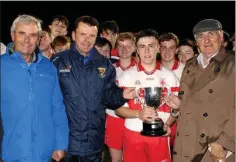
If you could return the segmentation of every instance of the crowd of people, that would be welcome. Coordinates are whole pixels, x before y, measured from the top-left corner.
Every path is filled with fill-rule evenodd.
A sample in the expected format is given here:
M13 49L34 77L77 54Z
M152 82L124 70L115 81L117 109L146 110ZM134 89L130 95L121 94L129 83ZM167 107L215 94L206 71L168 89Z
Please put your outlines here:
M5 46L1 42L1 151L1 161L8 162L102 162L104 155L104 146L108 147L112 162L216 162L235 162L235 118L234 114L235 100L235 35L229 36L219 21L214 19L205 19L198 22L193 28L193 35L195 40L188 39L180 40L176 33L166 32L159 34L153 29L143 29L137 33L129 32L120 32L116 21L106 21L100 24L97 19L91 16L81 16L76 19L70 37L68 29L69 21L64 15L56 15L49 24L43 28L39 19L31 15L20 15L13 21L10 31L12 41ZM141 102L140 98L144 99L145 95L142 90L137 97L137 90L147 87L158 87L162 88L161 106L157 109L146 105ZM143 129L143 122L154 119L161 119L164 123L165 135L151 137L140 134Z

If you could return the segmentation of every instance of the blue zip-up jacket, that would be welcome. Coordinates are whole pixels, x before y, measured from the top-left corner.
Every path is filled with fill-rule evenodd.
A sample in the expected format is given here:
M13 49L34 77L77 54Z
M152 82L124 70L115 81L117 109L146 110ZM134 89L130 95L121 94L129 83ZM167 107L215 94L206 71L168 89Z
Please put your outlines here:
M23 159L32 159L30 160L25 160L31 162L45 162L51 157L54 150L66 150L68 146L68 122L62 95L60 88L56 69L52 63L40 53L36 53L36 60L28 66L20 53L15 52L11 53L8 48L8 52L6 54L1 56L1 112L4 132L2 150L2 158L4 162L16 160L20 162Z
M115 69L110 61L99 53L94 47L91 51L89 58L86 58L79 53L73 44L70 49L57 54L52 60L57 68L58 70L60 83L66 107L69 123L69 141L68 154L72 155L89 156L101 152L104 144L105 120L105 110L104 105L109 106L109 108L114 109L118 108L124 105L126 101L123 97L123 90L116 86L116 73ZM88 62L84 61L85 58Z

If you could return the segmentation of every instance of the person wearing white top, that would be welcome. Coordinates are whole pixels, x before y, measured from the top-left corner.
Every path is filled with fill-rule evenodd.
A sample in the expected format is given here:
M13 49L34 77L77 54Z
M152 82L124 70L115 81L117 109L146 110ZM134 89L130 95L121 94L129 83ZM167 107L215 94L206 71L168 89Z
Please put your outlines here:
M119 117L115 114L115 111L108 108L106 110L107 115L106 120L105 143L108 146L112 161L113 162L121 162L122 160L122 153L124 137L124 119ZM132 53L134 52L135 48L135 38L133 34L129 32L124 32L126 33L120 33L117 39L116 46L117 51L120 58L114 65L116 69L116 77L117 85L119 85L119 80L124 72L128 69L132 67L136 64L134 60L132 58Z
M165 68L161 68L160 63L156 61L156 56L159 51L159 46L157 33L154 30L148 29L140 31L136 38L136 42L137 52L140 57L139 63L124 72L121 77L119 81L119 85L125 87L132 87L141 88L141 90L138 98L129 101L122 107L116 110L117 114L125 118L125 128L124 143L123 162L158 162L171 161L170 149L169 140L169 136L171 132L170 127L168 121L173 118L170 114L170 108L164 104L156 111L155 109L144 106L143 105L140 100L144 100L144 94L142 91L144 87L159 87L164 88L162 92L166 92L168 86L177 95L179 89L179 83L178 79L175 74L171 71ZM168 132L163 136L151 137L145 136L140 134L143 128L143 121L150 121L150 118L158 118L158 117L162 119L164 123L164 129ZM167 93L162 93L164 99Z

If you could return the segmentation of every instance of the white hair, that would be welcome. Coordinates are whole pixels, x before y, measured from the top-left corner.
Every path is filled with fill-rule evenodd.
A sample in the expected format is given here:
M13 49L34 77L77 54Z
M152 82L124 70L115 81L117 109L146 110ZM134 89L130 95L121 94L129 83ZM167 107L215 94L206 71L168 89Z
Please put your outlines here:
M41 35L42 29L41 25L42 21L33 16L24 14L25 15L20 15L14 20L12 25L11 28L11 32L15 32L16 26L16 24L21 23L27 24L34 23L37 25L39 35Z

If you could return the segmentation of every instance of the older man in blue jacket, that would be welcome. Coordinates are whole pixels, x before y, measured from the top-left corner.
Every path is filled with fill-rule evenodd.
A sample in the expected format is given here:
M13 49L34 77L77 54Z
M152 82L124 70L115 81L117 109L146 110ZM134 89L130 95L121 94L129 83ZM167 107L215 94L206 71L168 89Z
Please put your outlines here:
M68 145L68 123L62 96L58 80L56 68L53 65L47 58L43 57L37 47L41 31L40 21L34 17L29 15L19 15L14 21L11 28L11 35L13 43L9 44L5 55L1 56L1 112L4 132L2 148L2 160L5 162L46 162L52 158L57 161L60 161L65 155Z

